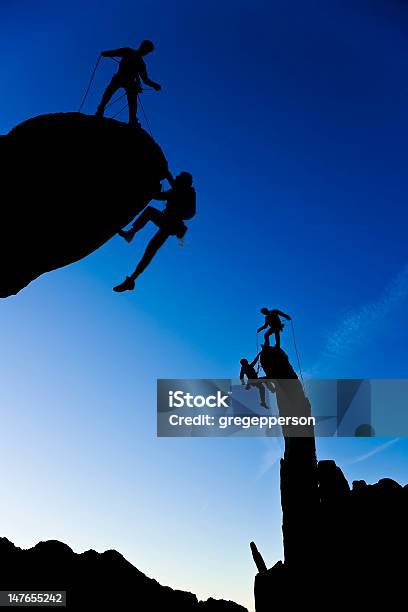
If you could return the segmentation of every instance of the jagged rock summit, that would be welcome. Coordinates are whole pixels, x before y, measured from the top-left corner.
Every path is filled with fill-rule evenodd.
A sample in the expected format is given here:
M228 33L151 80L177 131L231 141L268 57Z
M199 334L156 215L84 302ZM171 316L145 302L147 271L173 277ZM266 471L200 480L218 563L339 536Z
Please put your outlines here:
M269 612L272 608L328 610L326 608L377 609L382 603L386 609L392 609L406 599L406 555L408 548L408 485L404 487L389 478L382 478L375 484L369 485L363 480L354 481L351 488L342 471L333 460L317 460L313 428L300 431L306 437L297 437L294 431L287 427L283 431L285 442L284 456L281 461L280 478L284 559L268 569L258 548L252 542L251 549L258 571L255 580L255 612ZM265 347L261 354L262 367L269 378L276 380L276 394L279 414L311 415L311 405L284 351L271 347Z
M159 145L143 130L112 119L102 119L77 113L60 113L35 117L17 126L7 135L0 137L0 162L3 193L3 211L1 227L0 252L3 264L0 280L0 297L7 297L17 293L41 274L68 265L85 257L100 247L141 211L158 189L168 170L167 161Z
M281 481L283 520L284 536L285 559L268 569L261 568L255 579L256 612L269 612L272 604L278 606L286 605L290 609L301 606L317 609L327 609L333 601L338 608L348 604L354 609L377 609L382 603L391 609L406 597L406 553L408 546L407 512L408 508L408 484L404 487L392 479L384 478L371 485L362 480L354 481L350 487L342 471L332 459L317 462L316 471L318 483L316 510L316 520L308 524L303 521L303 502L314 496L315 491L307 491L295 472L281 469ZM285 492L297 487L302 498L292 498L298 505L285 504ZM303 533L295 529L300 524L304 525ZM312 543L307 536L310 529Z
M176 610L180 612L248 612L245 608L233 602L211 599L199 602L195 594L160 585L156 580L147 577L116 551L110 550L100 553L90 550L80 554L74 553L70 547L58 541L41 542L32 548L26 550L16 547L6 538L0 538L0 561L2 568L2 585L9 590L65 590L67 594L67 608L75 610L146 610Z

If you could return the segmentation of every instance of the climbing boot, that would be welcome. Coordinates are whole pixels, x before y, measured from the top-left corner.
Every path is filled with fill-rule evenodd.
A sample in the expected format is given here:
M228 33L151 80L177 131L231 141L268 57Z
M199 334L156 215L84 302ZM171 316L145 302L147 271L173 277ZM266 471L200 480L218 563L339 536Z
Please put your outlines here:
M136 232L135 232L133 228L129 230L120 230L118 231L118 235L125 239L129 244L133 239Z
M121 292L134 290L135 286L135 281L133 278L126 276L126 279L121 283L113 288L113 291L120 293Z

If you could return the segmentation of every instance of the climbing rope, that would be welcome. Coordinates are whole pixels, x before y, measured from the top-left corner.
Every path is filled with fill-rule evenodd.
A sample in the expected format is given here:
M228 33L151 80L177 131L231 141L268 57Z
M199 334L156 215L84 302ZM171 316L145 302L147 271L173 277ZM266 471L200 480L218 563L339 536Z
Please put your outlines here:
M153 135L150 126L150 124L145 111L139 95L138 96L138 100L144 116L144 118L150 135L153 139ZM115 118L123 112L128 106L127 102L118 112L111 117L112 119ZM125 93L124 95L119 98L117 98L114 102L107 106L107 107L116 102L125 95L127 94Z
M121 95L112 101L108 104L107 104L105 108L107 109L118 102L120 100L124 98L127 94L127 92L125 92L125 93Z
M258 355L259 351L258 333L256 333L256 355ZM260 359L258 359L257 366L257 374L259 374L260 368Z
M100 54L94 68L89 82L83 98L78 110L78 113L80 113L83 107L89 92L92 83L97 69L102 56Z
M106 105L106 109L107 109L118 102L120 100L124 98L127 94L127 92L124 93ZM142 88L142 91L154 91L154 89L152 88ZM126 108L126 107L127 106L123 107Z
M145 112L143 104L141 100L140 95L138 95L138 99L144 116L149 133L152 138L153 138L153 135L151 130L150 125L146 112Z
M153 137L149 122L146 114L139 94L138 95L138 100L142 110L150 135L153 139ZM126 95L126 91L125 93L112 102L105 107L108 108L124 97ZM128 105L126 104L123 108L110 118L115 118L125 110L125 109ZM109 58L111 59L117 63L120 63L120 60L119 60L114 57ZM153 88L143 88L142 91L149 91L153 90Z
M115 118L123 112L128 106L127 102L120 110L111 117L111 119L114 119Z
M305 391L305 387L302 370L298 351L297 346L294 329L293 321L291 318L291 326L293 339L295 351L297 359L299 370L301 380L303 388L304 392Z
M145 111L139 95L138 96L139 103L143 113L144 117L150 136L153 138L153 136L150 125L147 115ZM127 108L128 104L126 103L118 112L111 117L112 119L117 117L120 114ZM119 98L115 101L117 101L121 98Z

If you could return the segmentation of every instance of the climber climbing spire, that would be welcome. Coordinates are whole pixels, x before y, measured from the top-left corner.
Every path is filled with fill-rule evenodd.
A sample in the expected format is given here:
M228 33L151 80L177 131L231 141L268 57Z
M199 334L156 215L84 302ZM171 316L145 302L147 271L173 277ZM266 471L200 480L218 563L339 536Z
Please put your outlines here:
M287 320L291 320L291 317L278 309L274 309L270 310L266 308L262 308L260 311L265 317L265 324L257 329L257 334L261 332L262 330L267 329L267 331L264 335L265 341L269 345L269 339L270 335L275 334L275 343L276 347L280 348L280 333L284 327L280 319L281 316Z
M140 230L151 220L159 229L150 241L141 260L133 273L113 289L116 293L134 289L136 279L150 263L156 253L169 237L173 235L182 239L187 231L184 221L193 218L196 212L196 195L191 174L187 172L182 172L174 179L169 172L167 179L171 186L170 190L156 194L154 199L166 202L165 210L161 211L149 205L140 215L128 231L120 230L118 234L128 242L132 241L136 233Z
M260 400L260 405L265 408L269 408L266 402L266 398L265 385L273 394L275 391L273 384L268 381L262 382L259 378L255 368L260 356L259 352L251 363L245 357L240 360L241 367L240 376L241 383L246 386L248 391L251 387L255 387L258 389ZM247 378L247 382L245 384L245 377Z
M129 110L129 125L138 125L137 114L137 108L138 94L142 92L141 81L157 91L161 89L160 85L149 78L143 57L154 51L154 44L149 40L143 40L138 49L126 47L113 50L108 50L101 53L101 57L121 58L118 70L107 87L97 110L96 115L102 118L107 104L118 89L123 88L126 92Z

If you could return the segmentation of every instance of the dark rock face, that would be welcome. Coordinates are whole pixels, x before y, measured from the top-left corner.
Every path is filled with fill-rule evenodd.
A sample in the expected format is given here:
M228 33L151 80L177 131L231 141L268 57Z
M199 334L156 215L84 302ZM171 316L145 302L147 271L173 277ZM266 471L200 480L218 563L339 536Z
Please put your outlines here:
M336 606L352 603L353 609L376 607L385 601L389 609L405 598L406 554L408 544L407 514L408 510L408 489L389 479L382 479L376 484L368 485L363 481L357 481L351 490L341 470L332 461L318 463L320 497L317 518L313 526L313 547L308 548L306 558L302 564L293 564L279 562L272 568L257 574L255 581L256 612L265 612L277 604L312 606L319 609L330 606L332 601ZM300 504L297 513L303 512ZM303 543L299 538L298 545Z
M305 562L305 558L310 556L310 549L312 548L318 504L317 462L313 427L286 426L282 428L285 442L284 456L281 462L281 502L283 514L282 526L285 560L286 566L298 566ZM277 402L280 416L311 417L311 404L306 397L302 386L285 352L280 348L264 346L260 357L262 367L268 378L273 380L275 386Z
M1 584L3 588L11 590L65 590L67 594L67 609L90 610L107 609L112 611L121 610L176 610L180 612L247 612L245 608L233 602L211 599L199 602L196 596L188 592L176 590L160 585L157 581L147 577L133 566L113 549L100 554L92 550L77 555L66 545L57 541L41 542L31 549L25 550L16 547L5 538L0 538L0 560L2 568Z
M257 612L266 612L280 605L288 609L295 606L323 609L345 605L367 609L386 601L388 608L405 598L406 553L408 546L408 486L403 487L391 479L383 478L375 485L367 485L363 480L355 481L351 489L339 466L333 461L316 461L314 437L296 438L285 437L285 452L281 464L281 498L283 521L284 562L279 561L274 567L264 570L259 559L254 556L259 571L255 579L255 600ZM310 412L310 405L300 384L292 386L294 372L283 352L275 349L264 354L262 366L269 378L281 378L277 392L279 412L284 415L294 403L297 412Z
M22 123L5 136L0 137L0 162L3 197L0 248L0 253L3 264L0 279L0 298L15 294L41 274L80 260L100 247L122 227L127 224L146 206L167 172L167 162L160 148L145 131L114 120L97 118L76 113L42 115Z

